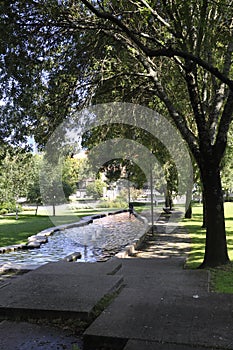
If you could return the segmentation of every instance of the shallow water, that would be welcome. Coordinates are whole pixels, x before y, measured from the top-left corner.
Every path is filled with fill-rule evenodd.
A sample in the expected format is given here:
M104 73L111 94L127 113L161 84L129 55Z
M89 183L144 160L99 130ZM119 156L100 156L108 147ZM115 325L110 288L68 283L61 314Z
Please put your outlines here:
M101 219L96 219L93 223L86 226L73 228L54 233L52 236L48 237L48 243L42 244L39 249L25 250L18 250L18 251L0 254L0 267L7 264L14 265L41 265L50 262L57 261L75 252L80 252L82 256L78 261L93 262L112 256L123 249L127 245L131 243L136 239L141 237L146 230L146 225L134 217L130 218L128 213L114 215L108 216Z

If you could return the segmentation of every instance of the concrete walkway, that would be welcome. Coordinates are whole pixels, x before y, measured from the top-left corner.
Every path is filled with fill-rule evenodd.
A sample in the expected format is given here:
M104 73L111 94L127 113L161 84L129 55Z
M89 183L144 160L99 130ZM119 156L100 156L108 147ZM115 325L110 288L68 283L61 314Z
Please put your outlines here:
M114 301L89 327L84 334L84 349L100 349L104 346L108 349L141 350L157 349L162 350L185 350L196 348L200 350L208 349L233 349L233 295L218 294L209 292L209 272L201 270L187 270L183 268L189 248L190 238L183 228L176 227L172 232L162 220L156 227L156 237L148 235L146 242L142 245L141 250L136 253L134 259L122 259L122 268L116 273L124 276L125 287L120 294Z
M26 350L72 349L74 344L78 344L79 349L90 350L102 349L133 350L187 350L195 348L200 350L209 349L233 349L233 295L227 295L211 293L208 289L209 273L202 270L190 271L183 268L189 247L189 238L186 232L181 228L177 228L173 231L167 229L165 222L160 222L157 226L157 236L148 236L140 251L136 252L134 257L126 259L119 259L115 258L105 263L69 263L65 262L51 263L43 266L22 276L5 282L0 285L0 349L5 350ZM90 323L81 339L64 331L59 332L54 329L25 322L32 318L59 319L65 320L70 319L74 322L81 320ZM119 291L114 300L93 320L94 311L98 309L107 295L111 297L116 290ZM14 322L20 318L21 322Z

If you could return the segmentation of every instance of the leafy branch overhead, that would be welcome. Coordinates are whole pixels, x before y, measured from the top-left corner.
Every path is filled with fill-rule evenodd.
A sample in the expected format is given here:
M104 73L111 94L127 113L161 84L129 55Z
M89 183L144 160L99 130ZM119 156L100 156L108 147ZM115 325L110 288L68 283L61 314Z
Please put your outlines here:
M1 22L0 47L1 56L0 65L0 83L3 102L2 108L0 141L5 142L21 140L26 134L34 134L38 143L43 147L53 131L63 120L84 107L92 104L113 101L124 101L141 104L156 110L168 118L179 130L199 168L206 205L207 223L206 253L203 265L214 265L228 262L220 171L221 162L226 148L228 132L233 116L233 0L161 0L139 0L133 1L117 0L77 0L48 0L41 2L34 0L3 2L0 11Z

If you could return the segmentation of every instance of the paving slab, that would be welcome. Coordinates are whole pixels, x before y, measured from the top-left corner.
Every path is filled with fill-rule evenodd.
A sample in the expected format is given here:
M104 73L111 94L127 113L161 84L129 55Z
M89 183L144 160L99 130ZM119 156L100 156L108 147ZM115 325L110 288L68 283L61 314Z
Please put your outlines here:
M106 349L123 349L129 340L154 342L156 344L170 343L181 345L193 346L199 349L203 347L226 349L233 349L233 295L225 295L208 292L208 272L203 270L189 271L180 269L180 260L171 260L167 259L162 262L151 259L147 262L142 259L131 262L122 260L122 268L119 272L125 276L126 286L113 302L90 326L84 334L84 350L100 349L104 345Z
M62 331L58 328L53 327L44 325L33 324L26 322L18 322L2 321L0 324L0 349L3 350L57 350L71 350L75 346L82 347L82 341L69 332L64 330Z
M160 343L148 341L134 340L129 340L124 348L124 350L192 350L197 349L192 346L186 345L188 344L183 345L179 345L172 343ZM199 347L198 346L198 350L209 350L205 347Z
M26 319L30 317L39 317L54 318L58 317L67 318L77 317L83 320L88 320L93 309L103 297L117 289L123 281L123 277L119 275L113 275L112 272L116 265L107 265L110 269L103 264L94 263L89 267L84 265L80 266L74 263L60 262L62 263L50 263L36 270L29 272L17 279L6 281L5 284L1 284L0 293L0 319L8 318L15 319L15 318Z
M164 293L169 291L169 294L178 295L202 295L208 293L209 283L209 272L201 270L187 270L183 269L185 258L171 258L167 259L155 258L148 259L138 258L133 259L122 259L122 265L117 273L124 276L124 282L128 287L141 290L145 288L145 294L147 289L153 289L154 293L157 289Z
M113 258L105 262L73 262L61 261L48 263L41 266L35 270L35 273L46 274L53 274L66 275L66 274L78 276L83 275L87 275L95 277L99 275L113 275L121 268L122 264L121 259Z
M84 338L85 349L100 349L104 344L107 349L122 349L126 340L131 339L161 343L175 342L177 344L186 345L186 347L194 347L199 349L205 347L213 349L233 349L232 324L232 311L222 310L218 312L211 312L211 300L208 309L203 309L203 304L196 308L192 305L187 306L187 300L185 307L183 303L179 305L172 303L163 306L153 305L149 299L148 304L144 303L141 304L125 306L117 304L118 314L123 313L124 317L117 316L113 308L109 308L107 312L98 320L98 324L92 324L90 328L86 331ZM101 326L103 330L97 329L97 325ZM147 312L143 307L147 307ZM112 320L116 320L116 323Z
M150 240L145 250L140 253L141 258L115 259L102 263L70 263L62 261L45 265L18 278L1 281L0 290L0 319L8 318L24 318L46 316L46 318L63 317L87 319L91 309L105 295L116 289L119 285L124 286L120 293L113 301L88 328L84 334L84 344L79 345L82 350L138 350L151 349L155 350L228 349L233 349L233 295L210 293L208 289L209 281L209 272L201 270L192 271L183 269L186 249L181 243L186 239L183 230L171 233L157 234L156 241ZM17 323L6 321L0 323L0 348L4 350L52 349L73 349L68 343L60 343L59 334L56 342L51 329L38 329L27 323L23 322ZM64 338L65 334L61 332L60 336ZM16 337L12 336L15 328ZM143 256L151 256L145 260ZM72 346L73 337L69 341Z

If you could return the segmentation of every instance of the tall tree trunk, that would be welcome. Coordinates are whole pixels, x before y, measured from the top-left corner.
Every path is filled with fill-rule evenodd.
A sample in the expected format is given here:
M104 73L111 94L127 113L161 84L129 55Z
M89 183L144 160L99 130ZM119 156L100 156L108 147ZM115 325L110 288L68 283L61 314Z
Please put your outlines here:
M167 187L165 191L165 207L170 209L171 211L173 204L173 202L171 190L168 188L168 184Z
M203 212L203 219L202 228L206 228L207 227L206 218L206 205L204 192L202 189L202 196Z
M192 218L192 205L191 200L186 208L185 217L185 218L190 219Z
M186 193L186 197L185 210L185 218L189 218L188 219L192 218L192 194L193 184L193 180L191 176L190 178L191 180L189 184L188 185Z
M200 267L213 267L228 263L229 259L227 249L224 213L223 201L223 197L219 167L208 165L206 163L204 171L202 171L202 181L205 201L206 217L206 240L205 253L204 260Z

